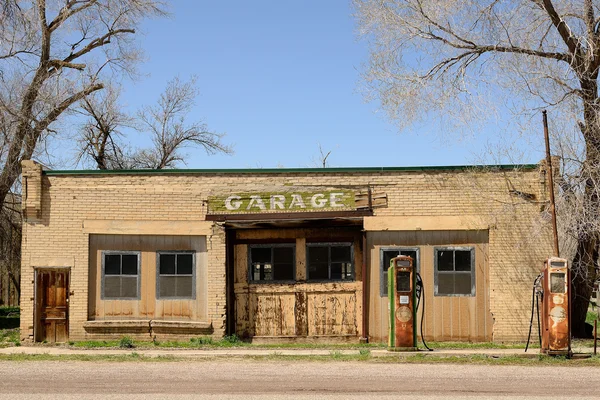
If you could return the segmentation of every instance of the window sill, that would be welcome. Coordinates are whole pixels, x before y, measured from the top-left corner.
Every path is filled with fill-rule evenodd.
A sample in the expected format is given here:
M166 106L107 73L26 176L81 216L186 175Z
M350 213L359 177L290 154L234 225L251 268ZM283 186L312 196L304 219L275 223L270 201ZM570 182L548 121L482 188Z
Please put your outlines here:
M95 320L84 322L84 329L89 333L99 333L110 334L123 333L134 334L138 333L155 334L211 334L213 330L211 322L202 321L182 321L154 320L145 319L141 320Z

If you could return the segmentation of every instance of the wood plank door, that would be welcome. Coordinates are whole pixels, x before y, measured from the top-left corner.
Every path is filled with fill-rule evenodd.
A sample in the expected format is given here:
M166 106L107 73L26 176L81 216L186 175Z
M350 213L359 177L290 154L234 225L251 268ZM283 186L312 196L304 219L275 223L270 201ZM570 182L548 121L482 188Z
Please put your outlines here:
M37 284L36 293L37 319L36 328L36 341L59 342L64 342L68 341L68 304L69 282L69 271L66 269L38 269L36 279Z

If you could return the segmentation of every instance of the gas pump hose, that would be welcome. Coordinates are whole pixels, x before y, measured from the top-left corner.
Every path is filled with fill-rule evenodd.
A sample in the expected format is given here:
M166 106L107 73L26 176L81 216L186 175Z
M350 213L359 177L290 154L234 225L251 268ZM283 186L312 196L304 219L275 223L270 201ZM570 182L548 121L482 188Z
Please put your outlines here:
M534 305L537 310L537 314L538 330L540 345L541 345L540 319L539 312L539 307L536 294L536 288L539 281L542 275L541 273L534 279L532 291L532 295L531 314L529 330L527 342L525 352L527 352L530 341L533 322L534 310Z
M424 285L423 285L421 276L417 272L417 281L420 286L421 286L421 290L419 292L419 297L417 303L417 311L419 307L421 302L421 297L423 297L423 304L421 320L420 328L422 341L425 348L430 351L433 351L433 349L429 348L424 338L423 329L424 318L425 308L425 304Z

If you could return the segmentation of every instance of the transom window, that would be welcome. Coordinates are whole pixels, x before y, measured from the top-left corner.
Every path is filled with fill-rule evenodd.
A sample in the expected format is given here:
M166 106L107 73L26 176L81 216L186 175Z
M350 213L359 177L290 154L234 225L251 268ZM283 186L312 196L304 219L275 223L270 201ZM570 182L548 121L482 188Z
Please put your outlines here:
M286 281L293 281L295 278L295 244L267 244L265 245L253 245L249 246L249 280L255 282Z
M157 268L158 272L157 285L157 299L195 299L195 253L191 252L157 252Z
M102 299L108 299L119 300L136 299L140 298L140 252L113 252L106 251L102 253Z
M353 247L351 243L312 243L307 245L307 279L313 281L336 280L354 280L354 264L353 260L354 256Z
M388 269L390 266L390 262L392 258L402 255L403 256L410 256L413 260L414 271L419 272L419 261L418 254L419 256L418 248L385 247L380 249L380 295L384 297L388 296Z
M445 247L434 249L435 265L435 296L475 296L475 264L474 260L475 250L471 247L467 248L459 247Z

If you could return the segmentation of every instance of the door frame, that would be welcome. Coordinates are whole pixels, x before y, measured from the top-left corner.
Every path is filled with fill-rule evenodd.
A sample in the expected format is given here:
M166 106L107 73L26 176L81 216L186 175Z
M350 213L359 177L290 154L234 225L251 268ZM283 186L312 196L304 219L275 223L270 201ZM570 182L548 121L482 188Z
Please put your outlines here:
M34 315L33 328L33 341L38 342L38 336L41 321L40 320L38 301L38 277L40 272L49 271L54 271L67 272L66 305L66 335L68 341L70 322L69 324L70 316L70 303L69 299L70 295L71 273L71 266L63 266L61 267L33 267L34 271L34 310L33 317Z

